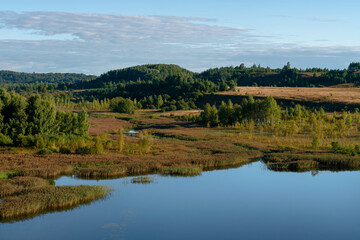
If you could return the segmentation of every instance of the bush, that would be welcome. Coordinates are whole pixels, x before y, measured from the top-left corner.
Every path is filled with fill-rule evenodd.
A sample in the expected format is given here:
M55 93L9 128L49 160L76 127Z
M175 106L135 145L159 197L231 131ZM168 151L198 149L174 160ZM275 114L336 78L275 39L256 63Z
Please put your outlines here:
M0 144L1 146L5 146L12 145L13 144L13 140L9 137L0 133Z
M338 153L342 151L342 147L340 146L339 142L332 142L331 144L332 148L331 146L331 151L335 153Z
M83 146L85 147L78 147L75 151L76 154L86 155L90 154L94 154L96 153L95 148L92 148L88 146Z
M20 145L24 147L28 147L35 146L35 137L33 135L29 135L27 136L23 136L19 137L19 141L21 142Z
M334 154L335 153L347 154L355 156L360 153L360 147L359 145L355 145L354 148L350 146L342 146L337 142L332 142L331 145L332 145L331 150Z
M45 148L41 149L38 153L38 154L45 155L51 154L54 152L52 150Z
M127 113L131 114L135 113L135 107L134 102L130 99L125 99L121 97L116 97L118 98L113 98L110 102L110 109L113 111L121 113Z

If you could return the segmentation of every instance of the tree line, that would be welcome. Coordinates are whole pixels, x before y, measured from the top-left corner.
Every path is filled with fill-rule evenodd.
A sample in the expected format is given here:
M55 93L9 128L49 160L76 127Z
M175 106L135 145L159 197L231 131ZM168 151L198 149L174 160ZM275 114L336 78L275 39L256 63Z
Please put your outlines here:
M74 105L84 105L85 101L89 107L109 106L106 104L96 104L108 99L120 97L132 100L136 109L143 109L182 110L197 108L196 103L206 94L219 91L234 90L236 86L284 86L295 87L328 86L345 83L353 83L358 86L360 82L359 63L351 63L347 69L337 70L314 68L304 70L291 67L289 62L282 68L273 69L256 65L247 68L244 64L233 67L212 68L201 73L194 73L176 65L158 64L150 64L109 71L96 78L86 75L57 75L51 79L51 74L39 75L39 82L30 83L4 84L8 90L13 90L25 96L29 96L33 93L45 94L50 93L57 95L59 90L69 90L60 92L64 95L68 95ZM73 91L71 90L89 89L85 91ZM32 75L35 81L38 75ZM9 81L14 83L15 77Z
M298 104L293 107L282 109L272 97L268 97L262 100L254 100L251 95L240 104L233 104L229 99L228 103L223 102L218 106L206 104L200 115L186 115L179 117L183 120L187 120L199 123L208 127L222 126L227 127L243 128L249 130L251 134L256 127L260 131L264 128L271 130L275 136L293 136L297 134L302 134L309 135L312 139L312 144L313 148L319 148L324 140L328 138L339 138L350 137L359 131L360 121L359 110L357 109L352 113L346 110L340 114L334 112L332 116L325 113L323 109L309 109ZM346 150L341 150L338 143L334 143L334 152L349 152L358 153L353 147Z

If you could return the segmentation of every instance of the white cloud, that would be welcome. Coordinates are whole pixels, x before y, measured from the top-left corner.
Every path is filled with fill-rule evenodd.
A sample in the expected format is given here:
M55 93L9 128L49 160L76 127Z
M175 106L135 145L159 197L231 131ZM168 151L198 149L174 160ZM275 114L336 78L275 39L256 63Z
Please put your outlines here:
M271 66L281 66L289 60L299 58L299 64L316 66L315 61L323 60L331 65L344 66L360 55L358 48L330 47L325 48L317 46L305 48L293 43L279 45L272 42L276 39L272 36L255 35L252 30L242 27L231 27L217 26L215 19L192 18L165 16L147 16L92 14L57 12L25 12L21 13L0 11L0 30L24 31L36 34L39 38L31 38L24 35L19 38L0 38L0 69L33 72L81 72L95 74L100 74L111 69L126 67L134 65L150 63L174 63L195 71L199 71L212 67L228 65L237 65L243 62L253 62Z
M213 25L207 25L214 20L199 18L187 18L164 16L150 16L116 15L90 14L76 13L54 12L26 12L22 13L10 12L0 12L0 22L8 28L22 29L38 31L38 34L46 35L69 34L73 35L83 40L89 41L112 42L128 41L148 39L154 41L161 41L174 42L183 41L193 43L200 43L213 41L219 37L223 39L242 36L247 30L245 29L224 27Z

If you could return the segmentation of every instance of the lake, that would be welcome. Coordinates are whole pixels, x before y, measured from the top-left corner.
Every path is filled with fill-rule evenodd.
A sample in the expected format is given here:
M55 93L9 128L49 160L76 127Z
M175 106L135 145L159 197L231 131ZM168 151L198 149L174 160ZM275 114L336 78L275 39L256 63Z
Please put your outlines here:
M132 183L132 177L109 180L87 180L65 177L56 180L56 185L107 185L113 187L113 192L105 199L67 211L46 214L24 221L0 224L0 239L167 239L360 239L360 171L333 172L327 171L298 173L269 171L261 161L233 169L203 172L201 176L191 177L172 177L157 175L149 175L154 181L149 184Z

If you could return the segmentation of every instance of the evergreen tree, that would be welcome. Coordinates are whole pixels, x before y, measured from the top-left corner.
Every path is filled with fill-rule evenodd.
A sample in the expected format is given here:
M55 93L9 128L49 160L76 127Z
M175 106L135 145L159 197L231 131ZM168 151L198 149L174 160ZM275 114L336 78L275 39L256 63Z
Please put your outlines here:
M42 134L40 135L48 134L54 134L56 130L56 113L55 104L52 100L48 99L43 99L38 95L33 95L28 99L28 103L26 109L26 113L28 117L27 121L28 123L28 127L26 133L28 135Z

